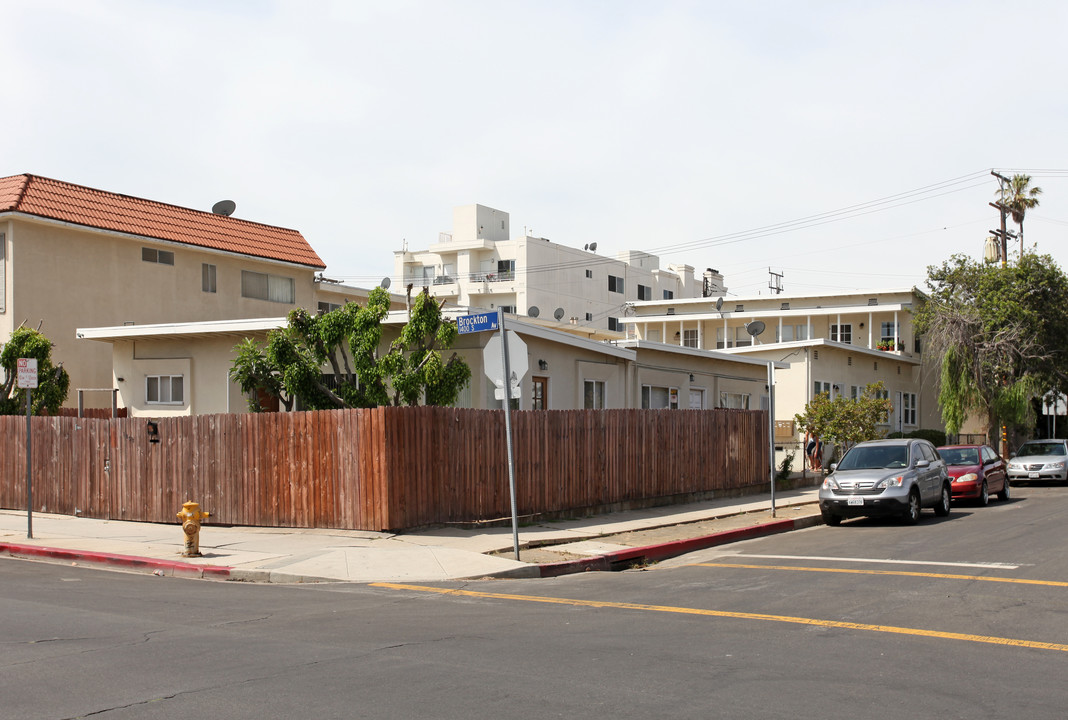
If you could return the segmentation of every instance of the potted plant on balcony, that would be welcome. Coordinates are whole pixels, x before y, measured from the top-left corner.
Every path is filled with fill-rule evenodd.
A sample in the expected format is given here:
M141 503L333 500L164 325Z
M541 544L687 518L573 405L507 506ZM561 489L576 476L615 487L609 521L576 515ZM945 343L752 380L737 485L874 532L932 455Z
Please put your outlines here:
M883 340L878 342L876 346L878 350L885 351L892 351L895 347L895 342L887 340Z

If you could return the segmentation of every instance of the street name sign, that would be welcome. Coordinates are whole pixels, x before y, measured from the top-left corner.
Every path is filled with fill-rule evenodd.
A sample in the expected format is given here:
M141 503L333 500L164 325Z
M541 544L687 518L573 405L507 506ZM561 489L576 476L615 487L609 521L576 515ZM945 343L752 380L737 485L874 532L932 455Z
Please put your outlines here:
M459 334L464 334L488 331L495 331L499 329L498 318L498 313L492 312L490 313L481 313L457 317L457 326Z

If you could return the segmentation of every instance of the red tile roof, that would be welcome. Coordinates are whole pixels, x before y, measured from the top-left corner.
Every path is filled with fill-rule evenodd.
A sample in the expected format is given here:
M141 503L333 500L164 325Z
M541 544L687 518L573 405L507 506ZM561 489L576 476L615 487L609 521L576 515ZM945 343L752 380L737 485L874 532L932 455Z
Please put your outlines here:
M95 228L308 266L323 269L326 265L299 232L119 194L112 193L29 174L0 178L0 213L15 212Z

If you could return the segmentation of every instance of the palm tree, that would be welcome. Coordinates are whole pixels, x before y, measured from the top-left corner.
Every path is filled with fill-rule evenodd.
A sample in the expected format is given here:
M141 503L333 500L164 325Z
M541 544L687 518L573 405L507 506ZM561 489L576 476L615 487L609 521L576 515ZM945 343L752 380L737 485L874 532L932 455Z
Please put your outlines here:
M1020 227L1021 250L1023 247L1023 223L1026 211L1039 205L1038 196L1043 193L1041 187L1031 187L1031 176L1024 174L1014 174L1009 180L1008 184L1001 187L998 192L1001 204L1011 213L1013 221Z

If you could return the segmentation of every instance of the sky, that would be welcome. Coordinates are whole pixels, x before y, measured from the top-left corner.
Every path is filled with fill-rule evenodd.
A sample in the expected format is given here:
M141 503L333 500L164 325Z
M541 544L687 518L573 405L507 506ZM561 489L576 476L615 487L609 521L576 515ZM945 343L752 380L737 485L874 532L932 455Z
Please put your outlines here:
M0 118L0 176L28 173L196 209L230 198L239 218L299 230L324 260L328 277L368 288L394 272L393 251L425 249L451 228L453 207L477 203L508 212L513 237L525 231L576 248L596 241L600 255L640 249L671 263L719 270L731 295L769 294L769 270L781 274L786 293L831 293L841 290L922 287L928 269L958 252L981 258L985 239L999 224L992 171L1029 174L1044 193L1024 222L1026 246L1068 264L1068 95L1064 91L1068 5L1061 1L781 2L364 0L247 2L120 0L0 0L4 111Z

